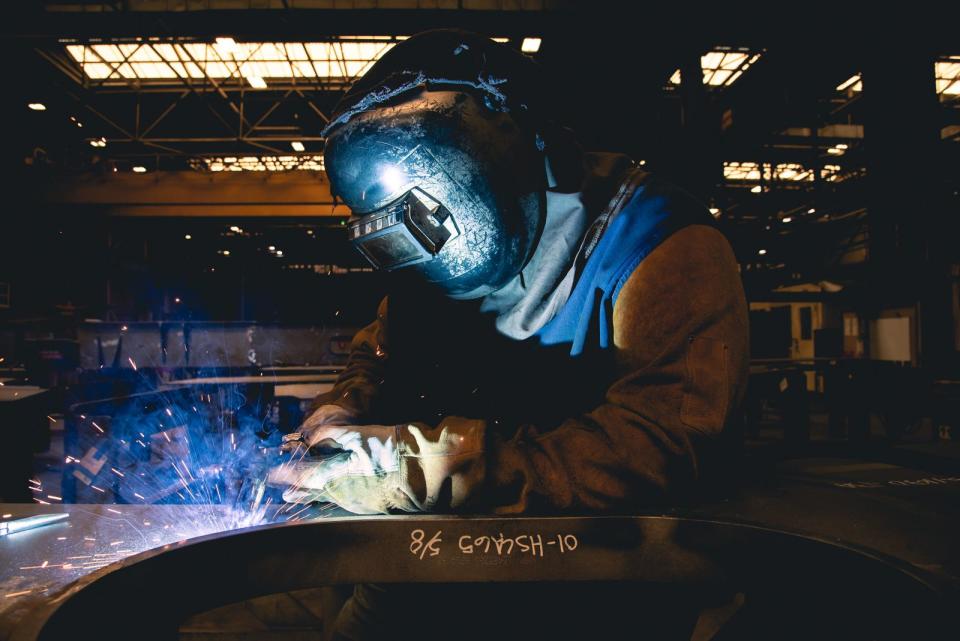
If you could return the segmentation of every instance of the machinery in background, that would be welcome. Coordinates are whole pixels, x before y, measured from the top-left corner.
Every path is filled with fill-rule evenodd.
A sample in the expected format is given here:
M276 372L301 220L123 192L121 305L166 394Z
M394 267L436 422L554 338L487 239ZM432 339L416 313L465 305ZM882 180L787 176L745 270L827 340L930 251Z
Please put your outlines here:
M164 322L160 323L109 323L89 321L79 326L75 339L19 336L16 352L26 368L8 371L0 381L0 425L7 434L0 484L0 499L10 502L188 502L195 500L183 486L182 473L190 486L202 476L212 484L204 488L218 504L229 500L224 494L248 494L235 488L247 473L234 454L224 466L229 448L250 457L281 430L296 428L313 397L329 389L347 355L354 329L349 327L288 326L247 323ZM49 473L61 473L62 483L53 488ZM37 388L35 380L48 384ZM51 426L55 431L51 449Z

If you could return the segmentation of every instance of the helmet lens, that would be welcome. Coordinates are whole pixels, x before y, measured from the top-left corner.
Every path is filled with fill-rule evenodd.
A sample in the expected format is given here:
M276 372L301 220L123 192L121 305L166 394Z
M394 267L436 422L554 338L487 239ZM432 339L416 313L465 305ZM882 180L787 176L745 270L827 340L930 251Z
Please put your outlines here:
M419 189L413 189L396 201L370 214L365 215L350 223L350 239L371 263L379 269L391 270L429 260L438 253L445 243L459 234L452 217L447 209Z
M406 234L398 232L388 233L356 243L358 248L372 263L375 267L389 270L405 264L411 264L422 259L423 250L409 239Z

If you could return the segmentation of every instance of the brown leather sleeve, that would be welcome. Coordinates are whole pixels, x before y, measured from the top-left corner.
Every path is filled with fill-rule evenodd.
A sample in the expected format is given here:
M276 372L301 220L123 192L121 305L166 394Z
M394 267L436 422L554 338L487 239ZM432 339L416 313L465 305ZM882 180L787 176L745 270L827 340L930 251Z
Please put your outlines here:
M324 405L337 405L348 410L357 418L367 420L377 412L377 394L384 376L388 348L387 315L388 299L384 297L378 307L377 318L371 323L357 332L352 340L348 362L331 391L318 395L314 400L311 408L311 412Z
M726 239L712 227L692 226L675 233L645 259L627 279L613 309L616 378L602 404L584 415L571 417L558 426L521 425L508 440L491 431L484 421L448 415L437 425L410 424L396 426L397 472L380 478L369 488L351 491L377 507L373 511L461 511L508 513L547 511L605 511L634 509L675 499L704 479L705 466L722 466L720 440L744 392L748 366L748 330L746 305L735 259ZM377 321L357 334L349 365L337 385L335 402L370 411L383 363L376 350L385 351L386 305Z
M510 440L487 434L484 488L464 501L467 505L503 513L549 510L603 510L628 509L670 500L701 481L705 464L717 464L720 438L744 392L748 369L748 325L746 305L735 258L723 234L707 226L690 226L674 234L648 256L628 278L614 306L614 344L619 378L608 389L604 403L583 416L572 417L551 431L523 425Z

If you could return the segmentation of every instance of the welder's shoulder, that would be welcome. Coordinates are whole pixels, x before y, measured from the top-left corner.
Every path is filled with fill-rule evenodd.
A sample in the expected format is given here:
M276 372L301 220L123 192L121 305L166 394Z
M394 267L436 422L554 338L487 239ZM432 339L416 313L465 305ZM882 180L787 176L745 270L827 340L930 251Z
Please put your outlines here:
M726 237L715 228L707 225L694 224L685 227L672 234L648 255L632 272L619 292L614 308L614 326L644 335L673 331L697 331L706 319L724 311L745 304L737 263ZM660 330L644 329L647 323L654 323Z

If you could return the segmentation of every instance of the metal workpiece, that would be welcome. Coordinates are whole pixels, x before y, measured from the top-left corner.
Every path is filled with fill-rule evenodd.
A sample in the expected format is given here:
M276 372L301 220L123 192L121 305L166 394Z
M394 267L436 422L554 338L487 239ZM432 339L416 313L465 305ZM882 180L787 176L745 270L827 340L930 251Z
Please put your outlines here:
M69 511L70 520L0 538L0 638L19 640L81 638L80 630L99 639L176 638L178 625L193 614L261 595L326 585L365 582L419 584L531 584L534 590L600 585L629 596L639 586L678 591L712 605L746 595L738 615L749 628L729 638L800 638L949 639L942 632L946 617L960 605L960 549L955 545L960 528L960 478L885 463L823 458L784 462L761 482L750 482L725 499L661 513L638 516L524 518L419 516L351 517L320 506L290 506L285 516L298 521L243 529L225 505L0 505L12 518Z
M77 638L77 630L89 631L99 639L128 639L134 629L138 638L176 638L178 624L194 613L256 596L316 586L355 583L622 582L624 591L637 583L679 588L696 597L717 602L741 591L760 603L778 593L798 611L812 618L835 615L806 609L835 594L845 594L844 611L854 620L866 607L875 613L869 624L859 621L860 629L876 629L882 639L909 629L920 632L935 624L943 602L938 587L917 569L877 554L818 539L756 526L668 516L629 517L511 518L393 517L339 518L289 525L259 527L174 542L119 561L83 577L45 599L37 600L7 638L18 641ZM816 585L827 597L808 591ZM837 621L838 630L851 624ZM766 611L776 613L777 604Z

